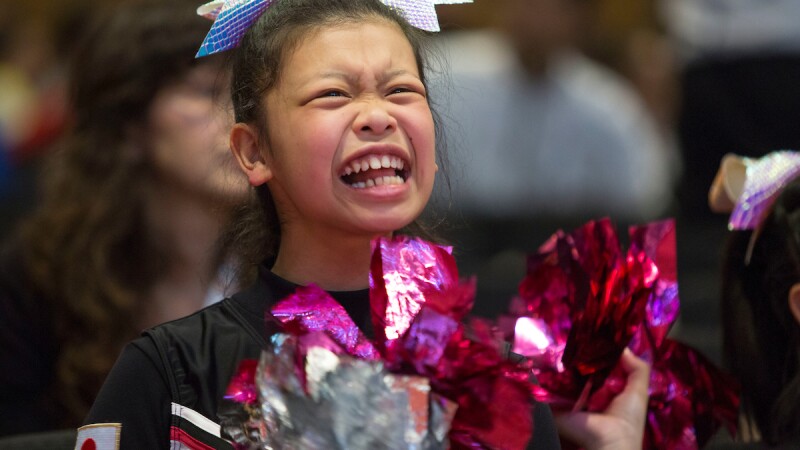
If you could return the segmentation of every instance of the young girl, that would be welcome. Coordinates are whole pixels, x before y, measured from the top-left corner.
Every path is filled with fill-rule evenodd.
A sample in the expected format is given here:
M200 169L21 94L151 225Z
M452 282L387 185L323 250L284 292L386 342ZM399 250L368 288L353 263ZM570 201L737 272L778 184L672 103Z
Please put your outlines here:
M240 242L245 242L261 259L256 283L247 290L187 318L153 328L126 348L103 388L78 439L94 436L121 437L122 448L168 448L171 444L192 447L194 441L225 449L214 419L228 383L241 358L256 358L278 325L264 321L264 312L299 286L313 283L332 293L362 330L369 333L368 279L372 239L411 227L429 200L437 170L435 125L427 94L424 34L409 25L396 11L375 0L279 0L266 10L244 37L235 55L232 91L237 123L231 132L231 148L263 205L264 218L253 230L243 226ZM637 448L641 443L648 376L648 366L627 356L631 373L629 387L607 415L574 415L566 418L574 434L587 448ZM531 448L558 448L558 442L546 408L537 408Z
M223 297L226 254L217 250L217 238L239 204L246 202L247 185L226 145L233 120L231 111L219 103L227 97L217 90L227 81L221 57L195 61L196 42L208 31L207 21L196 15L194 2L150 0L116 4L111 14L98 14L78 49L71 74L73 126L42 173L43 203L22 223L20 233L7 243L0 257L0 435L80 426L123 346L150 326L187 315Z
M749 211L761 210L770 200L774 201L760 218L754 214L750 220L736 220L736 211L731 223L734 229L729 235L722 266L723 281L722 292L723 357L730 370L742 385L741 431L738 443L722 445L714 449L799 448L800 444L800 180L800 152L778 152L750 162L765 168L771 163L772 170L764 171L755 166L748 170L745 182L736 182L736 168L744 178L745 167L741 159L726 157L725 170L720 171L711 192L712 210L731 211L737 201L738 186L747 185L756 177L763 177L764 188L760 191L774 194L749 197L760 204L752 203ZM723 184L727 178L734 194L732 199L725 195Z

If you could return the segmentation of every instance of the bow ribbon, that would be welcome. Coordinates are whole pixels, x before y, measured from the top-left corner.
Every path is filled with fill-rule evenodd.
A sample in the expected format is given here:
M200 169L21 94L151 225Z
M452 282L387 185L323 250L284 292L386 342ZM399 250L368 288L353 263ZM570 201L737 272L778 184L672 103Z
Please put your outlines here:
M731 212L729 228L733 230L755 230L761 224L778 195L785 185L800 174L800 152L790 151L775 151L757 159L743 157L732 154L725 155L709 193L709 205L714 212Z
M196 12L200 15L215 21L196 55L198 58L237 47L243 35L251 26L275 0L215 0L201 6ZM399 11L412 26L427 31L435 32L440 30L435 8L436 4L472 3L472 0L379 0L384 4Z

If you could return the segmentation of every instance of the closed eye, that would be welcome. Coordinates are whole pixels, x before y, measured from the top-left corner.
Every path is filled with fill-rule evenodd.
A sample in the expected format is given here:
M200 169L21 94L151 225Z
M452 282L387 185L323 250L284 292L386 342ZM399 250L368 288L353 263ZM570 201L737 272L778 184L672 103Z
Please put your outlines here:
M347 92L339 89L332 89L328 90L320 91L311 95L303 104L315 104L323 107L330 108L341 106L347 102L350 96Z
M336 90L330 90L322 93L318 96L319 98L332 97L346 97L346 95L344 92Z
M409 94L418 94L426 97L425 91L423 87L409 86L397 86L390 89L388 95Z

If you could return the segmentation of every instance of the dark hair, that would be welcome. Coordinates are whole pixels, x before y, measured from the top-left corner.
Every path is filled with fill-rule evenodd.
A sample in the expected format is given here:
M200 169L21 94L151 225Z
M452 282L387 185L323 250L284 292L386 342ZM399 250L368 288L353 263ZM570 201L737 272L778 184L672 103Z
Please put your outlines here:
M127 0L123 5L108 9L99 14L89 32L84 35L72 61L70 93L75 115L75 129L78 133L90 130L91 134L118 142L129 130L130 124L143 121L150 104L160 88L180 78L197 63L194 55L210 25L209 21L193 13L196 2L189 0Z
M153 242L144 220L144 187L151 177L150 163L142 154L135 131L137 125L144 125L151 102L161 89L183 77L195 64L194 55L211 23L195 14L196 2L192 0L150 0L115 3L92 21L74 55L71 73L72 127L42 172L42 200L39 208L22 224L21 234L24 263L35 289L48 304L58 349L50 406L58 411L60 426L75 426L80 424L123 345L139 333L137 319L146 292L158 278L168 253Z
M800 179L795 179L785 187L777 199L772 210L758 230L749 262L744 261L753 231L733 231L729 237L723 265L722 307L723 325L723 351L726 365L742 384L742 410L748 420L756 424L764 440L772 445L800 437L800 337L800 326L789 309L788 295L792 286L800 281Z
M282 0L271 5L244 36L233 58L232 95L236 121L254 125L260 134L259 139L267 139L269 132L265 127L264 97L279 79L286 56L299 44L307 32L326 26L333 26L367 20L381 20L396 24L408 40L412 48L423 84L428 87L428 77L431 67L429 61L432 56L427 33L410 25L399 12L376 0ZM244 256L246 264L257 264L276 255L280 240L280 228L273 201L266 184L256 188L254 201L236 222L236 228L228 238L228 242L240 249L235 252ZM449 181L446 171L447 161L441 124L429 92L429 104L433 114L437 140L437 157L441 174L449 187ZM400 231L434 240L430 228L418 220Z

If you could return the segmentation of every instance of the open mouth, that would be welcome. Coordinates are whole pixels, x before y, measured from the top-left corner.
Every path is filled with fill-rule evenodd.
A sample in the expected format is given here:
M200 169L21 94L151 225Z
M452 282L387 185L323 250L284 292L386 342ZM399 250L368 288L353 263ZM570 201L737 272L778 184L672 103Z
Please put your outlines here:
M343 182L354 188L359 189L387 185L400 185L406 182L409 176L408 163L399 157L391 155L378 155L374 154L355 159L346 165L340 177Z

